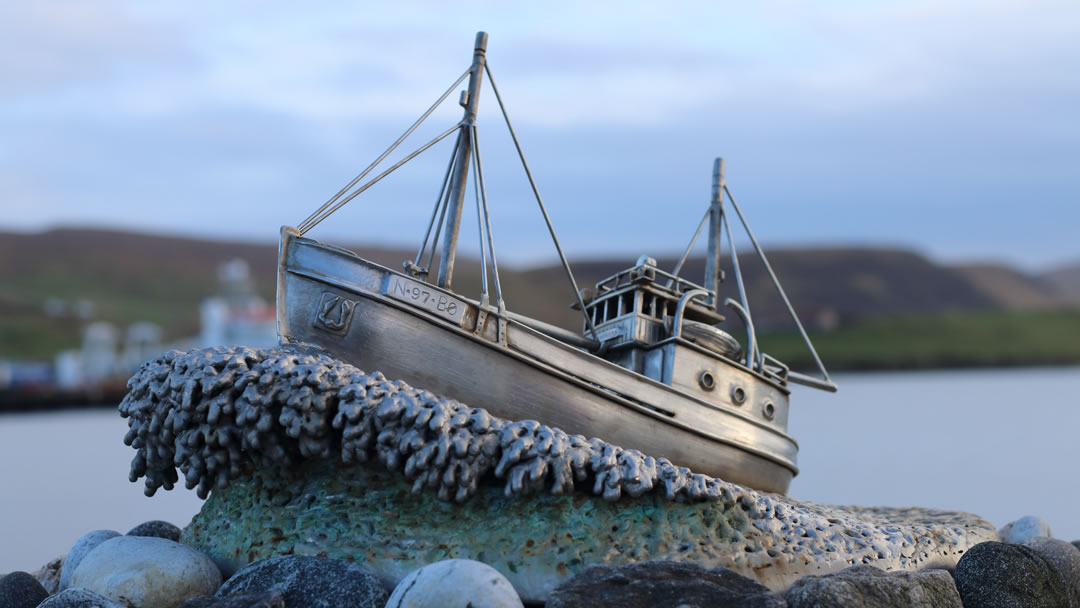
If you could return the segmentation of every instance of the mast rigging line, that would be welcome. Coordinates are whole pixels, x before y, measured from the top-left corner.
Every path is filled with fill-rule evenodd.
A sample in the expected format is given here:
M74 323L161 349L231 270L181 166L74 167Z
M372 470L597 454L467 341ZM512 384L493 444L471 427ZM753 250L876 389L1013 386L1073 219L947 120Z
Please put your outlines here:
M711 207L705 213L695 232L683 254L682 258L679 261L672 272L673 278L668 280L667 286L670 287L679 274L683 266L687 260L699 236L710 216L711 212Z
M304 228L298 228L300 235L302 235L321 222L346 204L391 173L452 133L462 128L462 124L456 124L438 136L437 136L378 175L320 214Z
M434 226L436 217L439 216L438 228L436 229L435 240L432 245L433 251L433 256L438 240L438 234L441 230L444 214L439 214L440 208L445 210L444 201L452 172L454 167L458 149L460 145L460 137L459 137L452 152L445 176L439 194L436 199L428 226L419 251L413 265L420 269L420 264L431 236L432 227Z
M828 373L798 317L791 303L783 289L763 250L754 235L738 204L725 184L723 188L738 216L750 240L769 275L775 288L780 296L797 327L814 360L822 374L826 383L831 383Z
M487 243L491 260L497 304L500 314L505 314L506 310L502 293L495 252L492 227L487 199L479 146L478 128L473 124L472 131L473 152L475 160L476 181L474 188L479 195L478 203L482 202L484 223L486 224L487 238ZM483 247L483 238L481 238L481 247ZM478 207L478 217L480 210Z
M591 317L588 313L583 299L571 269L557 237L537 186L529 168L519 141L512 125L488 64L485 61L484 68L513 141L534 194L546 223L565 272L572 286L579 306L585 319L586 325L595 340L602 343L596 330Z
M297 227L301 234L305 233L324 219L328 214L317 220L314 219L333 204L367 175L391 153L428 118L472 71L471 66L429 107L427 111L408 128L396 141L365 169L336 194L314 212ZM333 209L341 208L340 205Z

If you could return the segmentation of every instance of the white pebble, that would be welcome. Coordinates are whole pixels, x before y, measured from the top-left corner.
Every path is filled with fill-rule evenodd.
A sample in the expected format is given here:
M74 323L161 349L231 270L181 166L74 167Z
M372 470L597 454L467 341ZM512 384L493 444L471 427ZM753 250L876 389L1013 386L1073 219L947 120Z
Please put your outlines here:
M415 570L409 574L398 584L387 603L385 608L523 608L522 601L509 581L500 573L489 565L476 561L464 559L452 559L434 563Z
M998 533L1004 543L1019 544L1024 540L1031 537L1053 537L1051 529L1047 521L1040 517L1028 515L1006 525L999 530Z

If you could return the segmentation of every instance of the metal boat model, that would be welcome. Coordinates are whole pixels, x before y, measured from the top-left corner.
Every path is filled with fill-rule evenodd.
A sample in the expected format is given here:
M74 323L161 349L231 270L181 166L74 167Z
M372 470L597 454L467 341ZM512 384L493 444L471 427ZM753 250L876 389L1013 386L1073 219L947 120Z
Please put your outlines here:
M597 283L594 290L580 291L556 236L486 61L486 33L477 34L472 64L414 124L370 166L297 227L282 227L277 285L278 331L283 341L315 345L363 370L374 370L511 420L535 420L573 434L595 437L720 478L762 490L784 493L796 472L797 443L786 433L791 382L836 391L725 182L722 159L715 162L710 205L680 263L668 273L644 255L631 267ZM583 333L576 333L510 312L504 301L497 267L476 125L480 86L486 73L576 298L573 307L583 312ZM409 160L454 133L457 141L418 255L399 271L376 264L346 250L302 236L326 217ZM759 349L733 241L725 197L746 230L820 368L821 378L796 373ZM469 174L473 180L481 248L481 295L475 300L454 292L451 285ZM465 110L461 121L364 184L359 184L468 77L460 102ZM705 280L699 285L678 275L704 227L709 227ZM718 300L725 234L739 299ZM731 309L746 345L723 329L733 323L721 313Z

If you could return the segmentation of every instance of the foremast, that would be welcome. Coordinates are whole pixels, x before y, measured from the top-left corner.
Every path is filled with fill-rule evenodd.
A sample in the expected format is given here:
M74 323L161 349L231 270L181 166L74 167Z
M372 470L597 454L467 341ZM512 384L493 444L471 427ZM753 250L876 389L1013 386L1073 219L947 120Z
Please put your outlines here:
M436 284L444 289L451 289L451 284L471 159L475 143L473 139L480 96L480 91L486 60L486 48L488 37L487 32L478 32L475 39L473 62L469 72L469 81L467 89L463 92L460 102L464 109L464 115L461 121L453 165L448 202L447 219Z

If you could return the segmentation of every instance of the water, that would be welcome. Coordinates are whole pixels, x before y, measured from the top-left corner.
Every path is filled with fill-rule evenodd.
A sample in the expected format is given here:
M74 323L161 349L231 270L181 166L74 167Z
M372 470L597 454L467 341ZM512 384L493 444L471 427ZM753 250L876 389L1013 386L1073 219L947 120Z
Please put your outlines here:
M800 441L800 474L792 484L791 495L819 503L932 507L975 512L999 526L1028 513L1046 517L1059 539L1080 539L1080 487L1076 482L1080 458L1080 398L1080 367L1073 368L849 374L836 377L842 390L834 395L797 387L794 393L790 432ZM84 532L105 528L124 532L145 520L162 519L185 526L202 503L193 492L180 489L145 498L141 485L127 482L127 470L134 451L121 443L127 424L113 410L34 414L0 415L0 489L0 571L33 570L62 553Z
M799 465L802 471L792 483L791 495L818 503L932 507L976 513L999 527L1028 513L1047 519L1057 538L1080 540L1080 371L1080 367L1059 368L874 373L839 375L840 392L835 395L795 388L789 431L800 443Z

